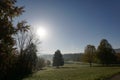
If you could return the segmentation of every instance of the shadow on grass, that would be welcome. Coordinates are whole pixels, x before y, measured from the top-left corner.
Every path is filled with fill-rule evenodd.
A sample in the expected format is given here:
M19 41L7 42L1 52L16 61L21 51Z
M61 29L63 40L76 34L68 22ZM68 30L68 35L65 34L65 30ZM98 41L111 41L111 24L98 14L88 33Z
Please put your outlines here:
M62 67L58 67L60 68L52 67L55 69L76 69L78 67L68 67L64 66Z
M60 68L67 69L73 69L78 67L62 67Z
M99 78L95 79L96 80L120 80L120 72L117 73L112 75L113 76L109 76L103 77L103 76ZM116 79L116 77L117 77L117 78Z
M94 65L91 67L120 67L120 64L116 64L106 65L97 64L99 65Z

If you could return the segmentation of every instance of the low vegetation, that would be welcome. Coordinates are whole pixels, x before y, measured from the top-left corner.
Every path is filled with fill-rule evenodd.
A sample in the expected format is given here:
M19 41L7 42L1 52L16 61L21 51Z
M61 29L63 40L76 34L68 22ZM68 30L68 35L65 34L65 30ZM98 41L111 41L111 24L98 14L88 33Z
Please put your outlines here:
M52 68L45 68L45 70L42 70L33 74L34 75L27 77L29 78L22 79L25 80L106 80L104 79L108 78L114 74L120 72L120 68L118 67L99 67L94 65L94 67L89 67L89 65L81 64L69 64L65 65L65 66L58 69L54 68L50 67Z

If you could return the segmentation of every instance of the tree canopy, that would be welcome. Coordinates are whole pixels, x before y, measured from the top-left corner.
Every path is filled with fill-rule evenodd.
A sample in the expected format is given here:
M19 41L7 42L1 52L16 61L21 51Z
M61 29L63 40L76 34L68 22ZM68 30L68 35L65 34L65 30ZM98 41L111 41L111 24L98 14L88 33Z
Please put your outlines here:
M102 62L103 66L104 64L107 65L115 63L116 59L115 52L111 45L106 39L102 39L98 47L97 52L97 56L101 64Z
M95 57L95 53L96 51L95 46L91 45L87 45L85 49L83 59L84 57L84 61L88 62L90 64L90 68L91 67Z
M22 65L25 63L25 61L23 61L24 63L20 62L22 60L19 60L19 54L16 53L19 53L18 49L19 48L15 45L19 43L17 39L15 37L16 34L19 34L19 32L23 32L23 34L28 31L30 26L28 25L26 25L26 21L22 21L17 23L17 25L14 24L15 18L16 17L20 16L24 11L24 7L18 7L16 4L17 1L15 0L0 0L0 80L10 80L14 79L13 80L17 79L17 80L21 77L25 76L26 75L26 72L24 72L25 75L23 75L20 73L21 69L25 70L25 66L27 65L26 63L23 67ZM34 44L30 43L29 46L25 47L27 48L23 50L25 51L26 49L26 53L34 53L32 54L28 54L30 55L26 57L24 56L26 60L29 56L29 60L32 59L32 61L36 58L36 46ZM22 49L23 44L24 45L26 45L26 41L25 43L23 39L24 44L22 42L20 46L21 46L20 50L21 49ZM18 36L19 40L24 38ZM30 67L30 64L28 63L28 67L26 68ZM18 66L22 66L22 67L21 68ZM33 57L34 55L34 59ZM30 62L32 63L34 62ZM21 63L23 64L20 64Z

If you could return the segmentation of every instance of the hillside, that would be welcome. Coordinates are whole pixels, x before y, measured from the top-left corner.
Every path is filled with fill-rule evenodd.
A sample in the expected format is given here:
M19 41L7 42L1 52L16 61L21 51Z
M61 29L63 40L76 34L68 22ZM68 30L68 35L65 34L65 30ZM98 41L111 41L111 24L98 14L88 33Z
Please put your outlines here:
M116 49L114 49L116 53L120 53L120 48Z

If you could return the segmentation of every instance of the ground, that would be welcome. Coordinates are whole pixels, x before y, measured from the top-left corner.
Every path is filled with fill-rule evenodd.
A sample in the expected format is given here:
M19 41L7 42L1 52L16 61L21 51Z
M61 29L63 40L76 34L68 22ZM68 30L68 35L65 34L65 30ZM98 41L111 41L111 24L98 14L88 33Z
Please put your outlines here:
M119 72L120 72L120 68L118 67L97 67L99 66L89 67L89 65L73 64L69 64L65 65L66 66L59 68L61 69L52 68L54 67L45 68L45 70L42 70L35 73L27 78L23 79L24 80L104 80ZM110 79L113 80L119 80L117 79Z
M117 74L111 77L110 80L120 80L120 73L118 74Z

